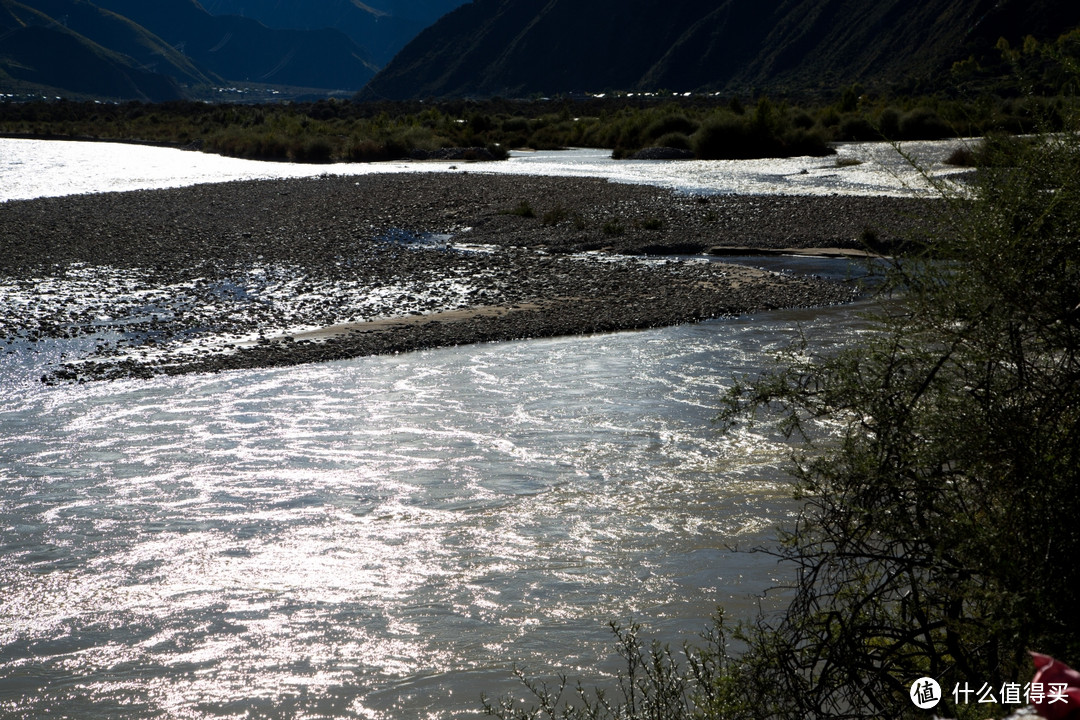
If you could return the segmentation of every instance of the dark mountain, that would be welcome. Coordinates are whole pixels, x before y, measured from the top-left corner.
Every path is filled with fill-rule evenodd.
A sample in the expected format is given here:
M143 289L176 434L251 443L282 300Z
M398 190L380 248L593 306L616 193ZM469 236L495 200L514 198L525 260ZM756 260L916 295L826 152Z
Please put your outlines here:
M367 51L375 64L383 66L418 33L447 13L469 0L372 0L366 3L355 0L321 0L315 3L308 0L203 0L202 5L210 13L216 15L241 15L256 19L271 28L294 29L310 29L333 28L343 32Z
M78 0L53 0L33 3L34 7L11 0L0 0L0 85L16 91L158 101L180 98L182 93L174 78L193 83L209 82L209 78L166 44L130 21Z
M94 0L95 4L131 19L160 37L207 70L229 80L326 89L359 89L374 74L375 66L360 47L341 32L333 29L303 30L270 29L253 19L236 16L212 16L195 0Z
M0 91L158 101L185 97L186 88L205 88L225 84L252 83L310 89L356 91L373 76L375 68L359 45L335 29L303 30L271 29L250 18L212 16L193 0L0 0Z
M476 0L455 10L416 37L366 87L361 97L395 99L532 94L614 90L714 90L741 93L757 89L796 90L830 89L856 82L872 85L909 82L939 75L956 60L988 52L1000 36L1016 44L1028 33L1043 41L1080 24L1080 3L1075 0L878 0L683 0Z
M703 88L727 89L759 85L806 89L831 88L852 83L900 83L916 78L930 78L949 68L954 61L976 54L985 56L1002 36L1016 44L1029 34L1041 40L1051 39L1080 24L1080 4L1069 0L928 0L913 3L902 0L786 0L770 17L758 12L758 23L733 21L736 2L710 13L674 45L641 80L640 87ZM743 54L733 57L732 45L743 47ZM753 7L752 2L743 2L743 11Z

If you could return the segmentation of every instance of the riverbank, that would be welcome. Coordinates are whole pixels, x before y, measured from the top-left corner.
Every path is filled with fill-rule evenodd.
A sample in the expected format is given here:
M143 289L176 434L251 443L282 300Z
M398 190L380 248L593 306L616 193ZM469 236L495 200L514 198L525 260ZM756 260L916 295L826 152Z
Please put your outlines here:
M715 248L862 248L868 239L880 250L927 231L928 201L896 198L832 197L681 196L662 189L583 178L501 176L464 172L224 183L176 189L39 199L0 204L4 251L0 260L0 334L9 353L54 340L66 343L65 356L42 378L47 382L193 372L293 364L486 341L647 328L784 307L826 305L852 299L853 287L812 278L796 278L684 256L706 253Z

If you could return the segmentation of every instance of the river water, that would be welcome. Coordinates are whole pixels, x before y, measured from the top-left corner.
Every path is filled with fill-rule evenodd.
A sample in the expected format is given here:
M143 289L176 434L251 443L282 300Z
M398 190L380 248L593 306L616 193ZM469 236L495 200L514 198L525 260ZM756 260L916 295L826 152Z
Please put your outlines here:
M511 667L602 682L616 670L608 621L641 621L650 633L675 644L705 628L719 603L737 617L752 614L758 594L785 576L770 558L730 549L764 543L794 510L780 469L787 450L766 424L723 437L712 424L722 391L737 377L756 374L801 333L818 345L845 342L864 328L856 306L824 310L780 312L641 332L489 344L299 367L52 387L35 380L63 347L17 346L0 364L0 718L461 718L480 714L480 697L518 691ZM314 172L297 166L243 163L155 148L0 140L0 184L4 199ZM619 168L591 151L567 155L563 171L710 192L748 191L775 175L771 191L844 192L910 192L895 171L867 168L846 186L822 168L815 184L794 166L821 167L821 159L729 165L638 163ZM502 172L556 172L560 156L528 154L497 168ZM417 171L404 166L363 166L360 171ZM844 152L887 155L879 147L857 146ZM850 272L818 264L814 272Z
M932 192L926 177L943 178L965 172L942 163L964 140L904 143L899 149L885 143L852 143L839 146L835 158L802 157L786 159L690 162L611 160L610 151L583 149L543 152L513 152L506 162L473 164L463 163L421 162L306 165L252 161L176 149L109 143L38 141L0 138L0 201L37 197L182 186L218 181L311 176L326 174L353 175L393 172L476 172L604 177L620 182L641 183L700 193L785 194L906 195Z

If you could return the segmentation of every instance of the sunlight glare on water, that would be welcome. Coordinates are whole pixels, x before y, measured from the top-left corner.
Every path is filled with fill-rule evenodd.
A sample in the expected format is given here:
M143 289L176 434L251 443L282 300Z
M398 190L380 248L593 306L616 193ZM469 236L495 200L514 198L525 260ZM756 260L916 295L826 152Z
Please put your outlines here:
M778 579L773 562L725 550L728 544L761 542L792 509L777 469L787 451L764 427L721 439L711 424L722 388L790 340L789 319L777 313L762 321L751 318L637 333L477 346L287 369L25 390L4 397L0 580L6 590L0 602L0 712L26 718L56 706L80 717L235 717L250 711L264 717L460 717L478 711L480 694L512 690L511 663L593 676L610 671L608 620L640 619L663 637L694 637L718 603L749 613L754 595ZM820 333L839 333L836 323L822 323Z
M785 577L770 557L731 550L766 542L795 509L780 468L789 449L766 423L721 437L713 424L722 391L739 375L755 374L802 331L818 345L843 341L862 327L853 307L777 313L634 333L482 345L281 369L46 387L36 379L69 348L63 340L15 345L0 363L0 718L70 717L89 720L121 718L459 718L479 715L481 698L518 690L510 670L516 663L539 675L562 671L587 683L608 679L617 668L608 622L636 620L672 646L704 629L719 603L737 618L756 611L756 596ZM253 162L160 148L0 140L0 199L354 170ZM521 154L484 171L595 175L692 191L873 192L878 183L815 159L740 165L611 161L591 150L561 154ZM356 172L452 171L449 165L356 166ZM10 302L44 302L21 285L1 288Z
M966 171L944 165L944 159L965 140L908 142L900 146L924 167L917 169L888 143L852 143L839 146L837 157L723 161L612 160L610 150L578 149L564 151L512 152L508 161L481 163L398 162L315 165L247 160L169 148L110 143L44 141L0 138L0 201L84 193L187 186L201 183L278 178L413 172L461 172L598 177L618 182L650 184L692 193L789 194L814 195L908 195L928 192L922 172L943 178Z

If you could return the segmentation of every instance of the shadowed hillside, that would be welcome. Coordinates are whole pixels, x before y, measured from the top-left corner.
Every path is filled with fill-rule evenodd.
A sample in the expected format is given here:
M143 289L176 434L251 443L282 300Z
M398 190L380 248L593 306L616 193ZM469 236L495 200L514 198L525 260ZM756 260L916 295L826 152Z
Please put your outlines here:
M125 16L147 28L209 70L231 80L332 89L354 89L362 87L373 74L374 66L367 58L363 50L339 31L328 29L306 31L271 29L252 19L233 16L212 17L194 0L156 0L151 3L140 0L96 0L97 5Z
M165 100L179 98L182 92L172 78L183 78L190 82L208 82L207 77L164 43L130 22L86 3L74 3L69 0L41 3L63 20L56 20L49 14L11 0L0 0L0 85L19 91L73 92L86 95L147 100Z
M666 2L655 0L477 0L454 11L421 34L372 80L362 97L396 99L434 97L547 94L615 90L707 90L746 92L760 89L809 91L855 83L913 86L937 79L954 61L991 52L999 36L1019 43L1027 34L1046 40L1080 24L1080 4L1072 0L928 0L917 4L901 0L793 0L766 4L753 0Z
M270 29L250 18L210 16L195 0L94 0L0 0L0 92L161 101L175 99L227 83L248 83L355 92L371 78L375 69L363 49L338 30Z

